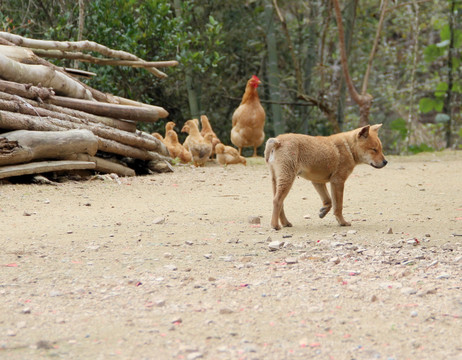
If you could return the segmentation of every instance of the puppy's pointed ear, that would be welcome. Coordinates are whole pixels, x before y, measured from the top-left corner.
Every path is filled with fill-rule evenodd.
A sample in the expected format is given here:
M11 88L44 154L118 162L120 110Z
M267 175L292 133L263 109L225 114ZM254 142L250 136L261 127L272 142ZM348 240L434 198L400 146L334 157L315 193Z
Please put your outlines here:
M372 130L376 132L378 132L378 131L382 126L382 124L375 124L377 125L372 125L371 127L371 131Z
M364 137L362 138L366 138L370 135L369 134L370 125L368 125L360 129L358 136L359 138Z

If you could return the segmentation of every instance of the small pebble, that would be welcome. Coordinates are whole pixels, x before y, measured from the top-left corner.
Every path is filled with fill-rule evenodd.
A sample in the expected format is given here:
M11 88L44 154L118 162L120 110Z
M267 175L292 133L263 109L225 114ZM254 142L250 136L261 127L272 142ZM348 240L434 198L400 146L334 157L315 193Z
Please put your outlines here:
M165 218L163 217L157 217L159 218L155 218L153 221L153 224L164 224L165 222Z
M285 261L287 264L294 264L298 263L298 260L296 258L290 257L288 258L286 258Z
M203 354L199 352L192 352L187 355L187 360L203 359L201 358L203 358Z
M261 220L260 217L256 216L251 216L248 218L248 222L251 224L257 224L255 225L261 224Z
M166 302L164 299L160 299L162 300L158 300L155 302L155 306L157 307L161 307L165 306Z
M228 308L223 308L219 310L219 313L222 314L230 314L234 313L234 311Z
M341 260L340 259L339 257L332 257L329 261L335 264L339 264Z
M270 251L275 251L281 249L284 244L284 242L277 241L273 241L268 244L268 246Z

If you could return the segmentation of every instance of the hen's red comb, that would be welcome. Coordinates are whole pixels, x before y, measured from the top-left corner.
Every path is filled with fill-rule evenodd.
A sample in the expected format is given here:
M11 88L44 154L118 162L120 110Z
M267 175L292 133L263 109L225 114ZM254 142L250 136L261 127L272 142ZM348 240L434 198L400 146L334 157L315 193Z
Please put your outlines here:
M256 75L252 75L252 79L257 81L261 81L260 80Z

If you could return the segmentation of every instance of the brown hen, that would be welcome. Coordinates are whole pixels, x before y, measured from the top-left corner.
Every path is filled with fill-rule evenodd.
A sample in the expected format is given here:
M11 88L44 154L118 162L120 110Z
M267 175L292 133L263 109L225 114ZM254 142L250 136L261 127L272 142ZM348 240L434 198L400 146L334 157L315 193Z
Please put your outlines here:
M246 87L241 103L234 113L232 119L231 142L239 149L239 155L242 155L242 148L247 147L254 147L253 157L257 156L257 149L263 142L265 138L264 128L265 120L265 112L260 102L257 89L259 84L261 83L257 76L253 75L248 81Z

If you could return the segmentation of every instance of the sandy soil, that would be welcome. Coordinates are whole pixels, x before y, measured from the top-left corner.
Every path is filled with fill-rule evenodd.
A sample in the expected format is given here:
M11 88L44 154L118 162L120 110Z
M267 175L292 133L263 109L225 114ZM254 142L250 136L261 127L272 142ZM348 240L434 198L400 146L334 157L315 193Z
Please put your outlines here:
M286 202L286 214L294 226L277 232L269 227L272 204L270 179L262 159L251 159L247 167L240 165L222 167L212 163L204 168L178 167L174 173L132 178L63 183L58 186L36 185L0 185L0 358L21 359L286 359L462 359L462 151L407 157L389 157L389 165L380 171L364 165L356 168L346 186L344 216L353 223L349 228L339 228L332 213L320 220L317 215L321 202L310 183L298 179ZM269 251L276 241L282 248Z

